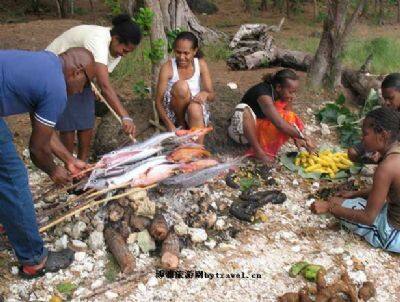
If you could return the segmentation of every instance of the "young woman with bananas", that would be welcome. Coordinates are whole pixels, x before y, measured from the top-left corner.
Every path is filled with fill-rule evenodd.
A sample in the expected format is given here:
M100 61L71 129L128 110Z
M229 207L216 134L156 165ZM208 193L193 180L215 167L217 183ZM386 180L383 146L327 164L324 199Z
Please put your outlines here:
M340 192L337 197L333 197L328 201L317 201L312 204L311 209L315 214L325 214L330 213L340 219L342 225L349 230L362 237L372 245L393 252L400 253L400 144L398 140L400 125L400 112L384 107L370 112L364 120L362 130L362 142L367 152L377 152L381 159L374 174L372 186L369 190L349 192Z

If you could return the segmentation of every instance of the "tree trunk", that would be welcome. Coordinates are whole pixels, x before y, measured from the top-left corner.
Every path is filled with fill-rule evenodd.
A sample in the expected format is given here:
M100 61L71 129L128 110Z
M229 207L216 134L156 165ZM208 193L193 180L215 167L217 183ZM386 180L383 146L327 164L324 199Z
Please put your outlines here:
M65 18L66 16L66 0L55 0L57 8L59 18Z
M343 0L328 0L328 12L327 17L324 21L323 30L319 46L310 67L309 76L310 83L314 87L326 86L330 88L337 87L341 82L341 59L346 40L356 21L362 10L366 0L360 0L352 14L348 18L348 11L350 7L349 1Z
M267 4L267 0L261 0L260 6L260 10L263 11L267 11L268 9Z
M290 14L291 6L290 0L285 0L286 8L286 15L288 19L290 18Z
M187 0L159 0L162 13L162 16L164 20L164 27L166 31L174 30L178 28L187 30L192 32L202 41L207 43L211 43L216 41L226 36L221 33L205 27L200 24L197 18L190 9L186 1Z
M378 21L379 25L383 25L384 23L384 2L383 0L379 0L379 18L378 16L379 20Z
M132 17L133 17L140 7L142 7L145 5L144 0L121 0L120 3L121 6L123 10L124 11Z
M150 38L151 45L153 46L156 41L160 40L164 42L162 48L162 57L160 61L156 62L152 62L151 87L153 107L154 118L154 122L159 125L159 118L158 113L156 109L155 100L156 88L158 80L159 73L162 65L166 61L167 55L167 39L164 28L163 15L161 10L160 1L156 0L145 0L145 5L151 9L154 13L153 23L151 27Z
M314 19L315 21L318 17L319 13L318 1L317 0L313 0L313 11Z
M252 1L252 0L244 0L245 11L249 13L250 11L251 13Z
M397 0L397 23L400 23L400 0Z

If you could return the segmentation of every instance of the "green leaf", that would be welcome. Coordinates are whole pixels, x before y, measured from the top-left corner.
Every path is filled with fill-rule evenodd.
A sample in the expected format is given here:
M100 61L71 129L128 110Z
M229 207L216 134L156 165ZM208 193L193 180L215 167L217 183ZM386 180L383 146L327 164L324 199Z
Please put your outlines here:
M376 90L375 89L371 89L367 98L364 104L363 108L361 112L361 117L367 116L365 115L380 105L379 102L379 96Z
M335 178L333 179L339 179L346 178L348 177L348 173L346 171L342 170L338 172L338 174L337 172Z
M337 118L337 124L340 125L341 125L347 120L347 116L343 114L340 114Z
M332 103L328 103L324 108L317 113L317 116L320 121L324 123L336 123L340 110L340 109L336 104Z
M321 179L322 174L320 173L312 172L314 173L308 173L303 170L303 168L300 168L298 171L298 175L304 178L308 179L312 179L316 180Z
M240 184L241 189L242 191L246 191L248 190L254 185L255 181L253 178L241 178L239 182Z
M351 166L349 170L350 174L353 175L359 174L363 166L364 165L356 164L352 166Z
M340 105L344 105L344 104L346 100L344 95L342 94L341 93L335 102L335 104Z
M299 169L299 167L294 164L294 160L298 153L296 152L297 153L287 154L288 153L281 155L280 160L280 161L285 167L291 171L298 171Z

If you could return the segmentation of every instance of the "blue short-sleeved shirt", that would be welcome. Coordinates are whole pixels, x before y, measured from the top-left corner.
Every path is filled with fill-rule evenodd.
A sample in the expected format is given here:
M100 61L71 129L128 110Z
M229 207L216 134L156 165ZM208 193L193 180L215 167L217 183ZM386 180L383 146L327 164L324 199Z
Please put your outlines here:
M67 96L66 85L60 58L52 53L45 51L36 52L15 50L0 51L0 117L26 113L30 113L34 114L35 119L48 126L54 127L59 117L64 110L67 100Z

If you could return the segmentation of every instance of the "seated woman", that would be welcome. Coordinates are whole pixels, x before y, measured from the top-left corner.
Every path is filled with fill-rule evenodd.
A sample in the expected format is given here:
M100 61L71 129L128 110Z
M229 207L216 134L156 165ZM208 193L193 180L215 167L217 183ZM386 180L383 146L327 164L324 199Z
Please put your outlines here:
M167 61L161 68L159 78L155 103L159 116L169 131L175 131L176 127L189 128L207 126L209 121L209 115L207 103L214 100L214 93L210 73L206 62L199 48L197 36L190 32L181 32L176 38L173 44L173 48L175 57ZM204 137L200 137L198 142L203 143Z
M313 142L302 134L303 124L299 118L291 109L292 104L295 99L295 94L299 85L299 79L296 73L290 69L283 69L272 75L267 75L262 82L254 86L247 91L241 101L236 107L228 131L229 136L238 143L243 144L249 143L252 148L248 153L255 156L265 163L271 161L271 157L275 157L281 146L290 138L294 139L296 146L305 148L311 151L314 147Z
M386 76L382 82L381 86L382 96L384 100L383 106L387 107L398 112L400 111L400 73L393 73ZM378 152L371 153L366 152L365 148L363 146L361 142L348 149L348 155L350 160L354 162L367 163L373 164L378 162L380 158Z
M372 245L393 252L400 252L400 144L397 139L399 134L400 122L400 113L391 109L384 107L371 111L364 120L362 130L362 143L366 150L370 152L378 152L382 158L374 174L372 187L370 190L351 192L341 192L338 197L331 198L328 202L324 201L317 201L311 206L311 210L317 214L321 214L330 213L340 219L342 225L356 234L361 236Z

